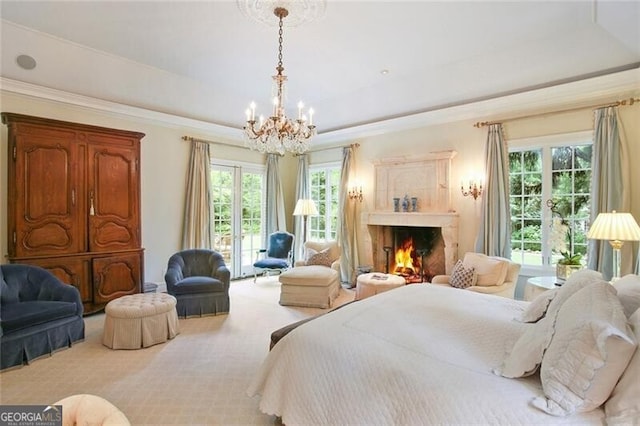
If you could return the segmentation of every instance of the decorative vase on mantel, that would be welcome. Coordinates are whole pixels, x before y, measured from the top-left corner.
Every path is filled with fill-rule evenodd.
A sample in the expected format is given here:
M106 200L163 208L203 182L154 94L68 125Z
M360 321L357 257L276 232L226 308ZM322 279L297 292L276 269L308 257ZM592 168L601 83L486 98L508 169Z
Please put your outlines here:
M582 269L584 267L581 265L568 264L564 264L556 263L556 277L560 280L564 281L573 273L577 271Z

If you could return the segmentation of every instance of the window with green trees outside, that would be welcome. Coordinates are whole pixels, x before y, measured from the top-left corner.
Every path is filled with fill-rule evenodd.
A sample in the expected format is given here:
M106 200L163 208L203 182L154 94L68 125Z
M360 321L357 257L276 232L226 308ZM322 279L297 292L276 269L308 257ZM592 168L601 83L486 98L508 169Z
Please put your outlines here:
M512 149L509 154L510 199L512 260L523 265L553 266L562 259L568 257L585 257L587 244L586 234L590 211L591 164L592 146L589 141L577 144L548 146L536 148Z
M310 241L318 241L335 240L337 236L338 218L339 188L341 172L340 165L337 164L333 165L315 166L310 167L310 195L317 207L319 214L318 216L309 216L308 221Z

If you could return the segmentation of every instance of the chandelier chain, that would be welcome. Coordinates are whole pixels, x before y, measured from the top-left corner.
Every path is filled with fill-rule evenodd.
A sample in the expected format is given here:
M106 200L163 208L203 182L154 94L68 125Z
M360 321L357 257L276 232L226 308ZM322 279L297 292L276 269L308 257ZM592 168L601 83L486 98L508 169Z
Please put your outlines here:
M283 19L281 15L279 18L279 37L278 41L279 45L278 58L278 68L277 66L278 75L281 75L283 70L284 70L283 65L282 59L283 57L282 50L283 52Z

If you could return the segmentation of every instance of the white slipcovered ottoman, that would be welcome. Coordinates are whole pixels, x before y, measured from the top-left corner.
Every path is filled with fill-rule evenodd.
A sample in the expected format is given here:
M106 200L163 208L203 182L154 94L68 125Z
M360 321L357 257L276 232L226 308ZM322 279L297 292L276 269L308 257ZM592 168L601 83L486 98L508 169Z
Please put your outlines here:
M317 265L312 265L308 266L299 266L288 270L279 275L279 279L281 286L280 304L290 306L310 307L323 308L323 309L330 308L334 300L338 297L341 288L339 280L339 275L337 271L329 267Z
M144 293L126 296L110 301L105 308L105 322L103 336L103 344L112 349L138 349L165 342L175 337L179 332L179 326L176 308L176 298L165 293Z
M354 300L360 300L373 295L399 287L404 286L406 283L404 278L400 276L392 274L388 274L376 272L377 273L368 273L360 275L357 278L356 295Z
M52 405L62 405L62 422L63 426L87 425L116 425L120 426L131 425L126 416L115 406L104 398L95 395L87 394L78 394L62 399Z

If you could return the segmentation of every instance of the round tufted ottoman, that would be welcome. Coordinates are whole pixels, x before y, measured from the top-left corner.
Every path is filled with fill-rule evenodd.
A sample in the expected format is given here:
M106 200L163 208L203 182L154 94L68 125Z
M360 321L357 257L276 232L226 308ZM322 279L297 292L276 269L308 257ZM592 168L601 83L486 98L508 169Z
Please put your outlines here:
M62 405L62 422L63 426L82 425L131 425L126 416L115 406L105 399L98 396L87 394L78 394L62 399L52 405Z
M126 296L110 301L105 308L105 322L103 336L103 344L112 349L138 349L142 347L147 347L164 342L175 337L179 332L179 327L176 306L176 298L165 293L144 293Z
M405 279L400 276L392 274L386 274L377 272L375 273L368 273L360 275L357 278L356 295L354 300L360 300L391 289L403 286L406 284Z

